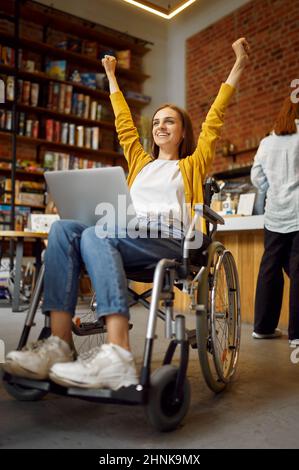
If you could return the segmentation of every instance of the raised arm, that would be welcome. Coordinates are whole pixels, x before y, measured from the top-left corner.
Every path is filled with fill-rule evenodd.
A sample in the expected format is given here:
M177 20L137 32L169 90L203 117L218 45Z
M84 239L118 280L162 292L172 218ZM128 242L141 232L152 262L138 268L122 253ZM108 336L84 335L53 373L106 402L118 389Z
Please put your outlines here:
M196 149L190 158L197 165L198 169L204 178L213 159L217 140L220 136L224 121L225 110L233 94L241 76L241 75L249 61L249 46L245 38L240 38L232 44L232 47L236 57L235 62L225 83L222 85L218 94L210 109L202 126L202 130L199 137Z
M143 162L145 163L151 161L151 157L145 152L140 142L139 135L133 121L131 113L126 101L119 87L116 77L115 72L117 62L114 56L105 55L105 56L102 60L102 64L105 69L109 83L110 93L110 97L115 117L115 124L120 145L123 149L126 160L127 160L130 172L134 173L138 166Z
M226 81L226 83L233 87L236 87L243 72L249 61L249 55L250 47L246 39L244 37L240 38L231 45L235 53L236 59L234 64Z
M117 62L115 56L105 55L105 56L102 60L102 64L105 69L105 70L109 83L110 94L114 93L121 90L120 89L115 75L116 66Z

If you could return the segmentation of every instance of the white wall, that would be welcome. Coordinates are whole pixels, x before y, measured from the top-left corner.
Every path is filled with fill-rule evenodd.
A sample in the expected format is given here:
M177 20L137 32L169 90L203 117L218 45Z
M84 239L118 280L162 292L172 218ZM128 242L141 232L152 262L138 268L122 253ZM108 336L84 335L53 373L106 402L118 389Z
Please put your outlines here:
M144 58L144 71L152 77L144 83L144 93L152 96L152 103L145 110L146 114L151 115L154 109L160 104L167 101L173 102L183 107L185 106L185 47L186 39L207 27L244 4L249 0L199 0L170 21L133 7L121 0L85 0L81 1L69 0L38 0L42 3L120 31L153 42L152 50Z

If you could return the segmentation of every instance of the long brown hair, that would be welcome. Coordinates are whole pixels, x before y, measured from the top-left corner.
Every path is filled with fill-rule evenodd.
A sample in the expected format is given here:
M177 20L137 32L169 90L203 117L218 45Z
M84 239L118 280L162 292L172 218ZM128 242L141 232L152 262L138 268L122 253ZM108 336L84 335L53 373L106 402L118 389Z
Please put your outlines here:
M185 158L193 153L195 149L195 142L193 128L191 120L189 114L184 110L175 105L171 104L163 104L157 109L153 115L152 122L153 127L153 121L155 116L157 112L164 108L168 107L172 109L177 112L181 120L184 133L184 137L179 147L179 159ZM159 146L155 144L154 140L151 134L152 143L151 148L153 157L158 159L159 153Z
M284 135L295 134L297 131L295 120L297 118L299 118L299 103L292 103L289 95L283 102L275 122L274 126L274 130L275 134L280 135Z

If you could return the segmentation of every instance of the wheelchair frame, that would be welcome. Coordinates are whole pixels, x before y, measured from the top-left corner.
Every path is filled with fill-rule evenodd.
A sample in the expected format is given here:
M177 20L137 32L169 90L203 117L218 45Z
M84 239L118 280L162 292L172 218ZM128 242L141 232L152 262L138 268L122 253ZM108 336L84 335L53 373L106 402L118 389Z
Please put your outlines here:
M154 427L161 431L168 431L177 427L187 413L190 402L190 385L186 375L189 356L189 346L198 349L199 359L204 377L208 386L217 393L223 390L235 374L240 344L240 301L238 275L232 254L219 243L213 240L218 224L224 224L224 220L207 205L197 204L195 208L195 215L184 241L182 262L166 259L159 260L154 270L153 287L140 295L129 288L129 293L134 303L139 302L149 310L143 359L139 383L116 391L105 389L85 389L74 387L65 388L48 380L42 381L13 376L5 372L3 378L5 389L18 400L38 400L49 392L100 402L128 404L135 405L139 404L146 405L149 420ZM207 220L207 230L212 242L200 254L201 264L192 265L190 259L190 245L199 216ZM37 280L28 312L18 346L19 351L26 345L42 295L44 266L42 266ZM157 316L165 322L165 335L170 341L161 366L151 376L151 363ZM196 328L192 330L186 329L184 315L173 316L174 286L188 293L191 299L190 309L195 314ZM217 312L217 292L222 267L226 278L228 305L224 311ZM101 319L91 325L85 325L81 328L73 323L73 333L80 336L102 333L106 330ZM222 327L216 326L220 319L225 319L228 325L227 330L222 332L227 338L228 346L220 355L217 351L219 341L217 336ZM49 317L45 317L45 324L38 338L43 339L51 334L50 321ZM171 365L177 346L180 350L178 367ZM207 197L209 204L216 183L211 180ZM141 281L133 275L127 272L129 279ZM162 299L164 306L164 310L158 307ZM214 228L209 234L210 223ZM151 296L151 303L146 299Z

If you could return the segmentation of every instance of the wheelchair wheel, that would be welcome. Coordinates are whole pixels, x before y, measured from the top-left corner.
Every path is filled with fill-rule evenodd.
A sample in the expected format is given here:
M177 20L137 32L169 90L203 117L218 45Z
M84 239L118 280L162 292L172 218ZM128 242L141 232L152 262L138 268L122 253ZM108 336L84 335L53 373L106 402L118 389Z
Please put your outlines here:
M94 296L90 305L86 312L81 312L77 314L73 320L72 326L73 340L74 347L77 355L84 353L95 347L99 346L105 342L105 337L106 329L105 324L103 318L97 319L94 304Z
M173 395L178 371L177 367L170 365L164 365L156 370L151 377L151 383L148 402L146 408L146 412L149 420L153 427L160 431L170 431L175 429L181 422L187 413L190 403L190 385L187 377L185 381L182 401L176 402Z
M9 382L3 379L3 385L5 389L8 393L10 395L14 398L19 401L39 401L49 392L41 390L28 388L15 383L13 381ZM45 339L49 337L51 333L50 328L46 327L43 327L39 335L38 340Z
M196 329L199 359L204 377L209 388L216 393L222 391L231 380L236 370L240 345L240 297L238 276L235 263L232 254L218 242L213 242L210 247L208 264L198 291L198 304L204 305L205 309L197 314Z

